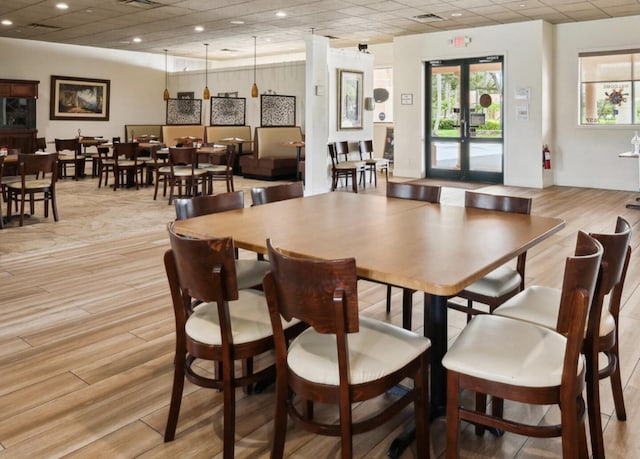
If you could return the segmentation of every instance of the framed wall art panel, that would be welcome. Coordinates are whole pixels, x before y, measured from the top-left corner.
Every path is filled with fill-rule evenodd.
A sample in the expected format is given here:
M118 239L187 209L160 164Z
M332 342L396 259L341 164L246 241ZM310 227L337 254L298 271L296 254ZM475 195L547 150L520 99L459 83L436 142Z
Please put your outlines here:
M202 99L167 99L166 125L191 125L201 124L202 106Z
M338 69L338 130L363 129L363 72L350 70Z
M278 126L296 126L296 96L273 95L261 94L261 127Z
M104 80L76 77L59 76L51 75L51 93L50 120L56 120L109 121L110 80Z
M245 125L246 102L246 98L228 97L211 97L211 105L210 124L213 126L241 126Z

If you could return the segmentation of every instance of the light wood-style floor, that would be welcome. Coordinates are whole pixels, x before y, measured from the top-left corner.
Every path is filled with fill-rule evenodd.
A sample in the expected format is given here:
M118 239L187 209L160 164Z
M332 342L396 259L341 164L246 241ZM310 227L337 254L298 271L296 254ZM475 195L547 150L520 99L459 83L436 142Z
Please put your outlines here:
M95 178L78 181L64 180L58 187L61 222L43 219L41 207L22 229L13 221L0 235L0 458L106 457L113 458L208 458L221 456L221 393L187 384L175 442L164 444L163 437L171 386L174 337L173 315L161 255L169 247L164 225L175 216L165 200L152 201L152 189L124 190L98 189ZM559 286L565 257L572 251L577 230L611 232L617 215L625 216L634 227L633 248L637 251L640 240L640 213L623 207L635 197L635 193L556 187L543 190L493 186L485 190L498 193L532 196L534 214L563 217L567 223L566 228L529 252L526 283ZM610 458L640 458L640 345L640 268L634 253L626 284L622 311L621 344L622 371L628 415L627 423L616 420L608 382L602 382L602 414L607 454ZM268 457L272 432L273 391L271 387L264 393L247 396L238 391L236 456L240 457ZM561 456L559 440L537 440L513 435L476 437L469 426L463 426L463 458L544 458ZM288 458L335 457L340 453L337 439L310 435L290 425L286 448ZM397 420L355 440L356 457L384 458L389 444L412 414L408 408ZM392 316L385 316L385 286L360 282L361 313L400 324L400 290L394 289ZM506 405L506 413L541 423L555 422L559 417L555 408ZM431 437L435 457L443 457L445 420L440 418L433 423ZM463 189L444 188L442 203L462 205ZM449 337L453 340L466 321L460 313L451 311ZM415 295L414 322L417 331L421 332L421 295ZM248 190L260 182L236 178L237 188ZM366 192L384 193L384 179L377 188ZM408 449L402 458L415 458L415 450ZM357 412L368 409L359 405Z

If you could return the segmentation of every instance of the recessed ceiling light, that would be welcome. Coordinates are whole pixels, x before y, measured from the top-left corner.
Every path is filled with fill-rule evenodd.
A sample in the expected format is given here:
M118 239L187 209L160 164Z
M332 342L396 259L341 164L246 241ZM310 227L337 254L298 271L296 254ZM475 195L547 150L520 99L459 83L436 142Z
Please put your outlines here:
M9 26L13 24L13 22L11 20L7 19L3 19L1 22L1 24L5 26Z
M194 29L196 32L200 32L204 31L204 27L202 26L195 26Z
M278 17L283 18L287 16L287 13L282 11L280 11L275 14Z
M63 10L65 10L69 8L68 4L60 2L62 3L56 3L56 8Z
M239 20L233 20L229 22L232 24L237 25L241 25L245 24L245 21Z
M139 43L143 40L139 37L135 37L131 40L135 43Z
M452 12L451 17L458 17L462 16L462 13L453 13Z

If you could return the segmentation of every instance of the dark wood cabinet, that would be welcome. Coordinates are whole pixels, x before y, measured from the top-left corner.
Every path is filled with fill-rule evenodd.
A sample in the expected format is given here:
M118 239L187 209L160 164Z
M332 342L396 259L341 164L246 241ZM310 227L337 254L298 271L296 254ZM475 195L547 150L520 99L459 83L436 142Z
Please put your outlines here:
M11 148L18 148L23 152L34 152L36 148L35 140L37 135L36 122L36 102L38 95L38 87L39 81L23 80L14 80L0 79L0 145L7 146Z

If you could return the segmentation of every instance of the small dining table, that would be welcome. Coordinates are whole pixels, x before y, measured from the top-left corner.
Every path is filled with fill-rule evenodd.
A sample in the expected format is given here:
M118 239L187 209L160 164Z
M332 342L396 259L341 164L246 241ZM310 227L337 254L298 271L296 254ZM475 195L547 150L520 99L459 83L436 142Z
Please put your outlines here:
M237 247L265 254L267 237L286 253L300 257L327 259L355 257L358 277L430 294L431 302L424 305L424 334L431 339L431 417L444 414L446 403L446 371L440 362L447 349L447 299L503 264L511 260L562 229L565 224L561 219L534 215L526 215L362 194L331 192L219 213L214 216L203 216L175 222L175 228L178 233L197 238L232 236Z

